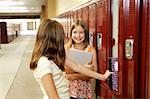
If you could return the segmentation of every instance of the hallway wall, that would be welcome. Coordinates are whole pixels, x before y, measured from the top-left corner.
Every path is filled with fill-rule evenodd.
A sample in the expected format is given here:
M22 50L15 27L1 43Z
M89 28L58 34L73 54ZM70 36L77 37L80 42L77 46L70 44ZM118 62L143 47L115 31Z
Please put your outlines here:
M63 13L71 10L76 7L89 1L92 1L90 0L46 0L47 4L46 2L45 7L43 10L41 6L41 8L43 12L42 14L41 12L41 16L46 16L43 18L48 18L46 17L51 18L52 18L59 15ZM44 14L46 15L43 15Z
M56 16L57 16L65 12L69 11L69 10L74 8L86 2L90 1L92 0L56 0Z

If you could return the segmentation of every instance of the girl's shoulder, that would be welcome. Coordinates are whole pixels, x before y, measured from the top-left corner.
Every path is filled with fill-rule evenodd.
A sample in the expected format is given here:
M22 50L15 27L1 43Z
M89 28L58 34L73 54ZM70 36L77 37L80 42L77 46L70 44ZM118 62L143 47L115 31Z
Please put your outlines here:
M38 61L38 65L41 64L49 64L49 62L50 62L46 56L41 56Z
M37 68L44 68L42 69L52 68L50 69L57 67L57 66L54 62L53 60L49 60L48 57L44 56L41 56L39 59L38 63L37 64Z

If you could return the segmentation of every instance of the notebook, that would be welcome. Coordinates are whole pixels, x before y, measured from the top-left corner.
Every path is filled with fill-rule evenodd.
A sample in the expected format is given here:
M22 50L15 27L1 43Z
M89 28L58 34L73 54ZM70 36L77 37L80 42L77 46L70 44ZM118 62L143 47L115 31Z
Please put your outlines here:
M69 49L69 51L67 55L67 57L68 57L75 62L83 65L86 64L87 64L92 61L92 56L94 55L90 52L86 52L81 50L71 49Z

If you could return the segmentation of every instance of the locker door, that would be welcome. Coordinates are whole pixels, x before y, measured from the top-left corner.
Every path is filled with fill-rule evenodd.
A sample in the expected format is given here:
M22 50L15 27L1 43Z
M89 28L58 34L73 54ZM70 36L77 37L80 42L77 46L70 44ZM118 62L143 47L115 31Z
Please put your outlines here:
M1 28L2 30L1 26L2 24L0 22L0 50L1 48L1 39L2 37L1 34L2 36L1 31L2 31Z
M73 13L73 21L74 21L78 19L78 13L76 9Z
M106 14L109 13L105 10L106 6L104 3L105 2L97 2L97 22L96 20L97 24L97 35L98 39L99 39L97 43L99 43L98 48L98 57L99 67L99 71L100 73L104 73L106 69L107 65L106 66L107 61L106 63L107 59L106 53L107 49L106 51L107 45L107 32L108 26L107 28L108 23L106 23L108 15ZM99 38L98 36L99 34Z
M89 39L91 45L95 46L96 49L96 4L94 3L90 5L89 6L89 37L90 41Z
M140 22L139 27L142 27L140 28L140 32L139 36L140 35L139 39L140 43L139 51L140 53L139 58L139 62L138 64L140 65L138 69L139 69L138 78L140 77L140 80L138 81L137 88L138 92L137 93L137 98L149 99L150 95L150 70L149 66L150 62L150 1L148 0L143 0L141 4L141 7L139 7L143 9L140 9Z
M89 16L88 18L89 14L89 7L87 6L81 9L83 10L82 13L82 18L83 20L87 25L89 28ZM83 14L83 12L84 12L84 13Z
M66 38L67 36L67 27L68 29L67 24L67 16L65 13L64 20L65 29L64 27Z
M73 21L74 15L72 11L69 13L71 13L70 16L71 20L70 18L70 28L72 26L74 19Z
M67 19L66 14L63 14L61 18L63 27L64 29L65 36L67 37L67 26L66 28L67 24Z
M98 56L99 72L101 73L105 73L106 69L107 69L111 68L109 67L110 63L109 65L109 59L112 58L112 48L114 41L113 43L112 37L112 33L111 26L112 28L111 12L110 14L111 10L111 3L110 1L112 0L101 0L96 3L97 5L97 22L96 20L97 24L97 44ZM111 87L109 83L112 79L109 78L108 81L104 82L101 82L100 92L98 93L100 93L100 97L104 99L112 99L110 98L114 97L116 98L112 90L111 91Z
M82 20L82 8L81 8L77 10L78 15L78 19L81 20Z
M61 18L61 23L64 29L65 29L64 24L64 16L60 16Z
M71 14L73 13L69 12L68 14L67 21L67 28L68 26L67 31L67 42L69 42L70 34L71 27L72 15Z
M1 43L8 43L9 42L8 38L7 27L7 23L5 22L0 22L1 26L0 29L1 27L0 31L1 29L0 33L1 31Z
M150 28L148 30L148 37L149 39L147 39L148 46L149 46L147 50L147 54L148 52L147 56L148 54L146 62L147 69L148 71L146 75L148 75L146 87L146 99L148 99L150 96L150 69L148 65L149 63L150 65L150 56L149 58L150 54ZM148 3L148 9L149 7L148 12L148 16L150 16L150 5L150 1L146 3ZM149 17L148 21L149 19L148 23L148 27L150 27L150 17ZM149 0L147 0L147 1L148 1Z
M67 23L67 28L66 26L67 30L67 39L69 37L70 25L70 12L68 12L66 17L67 17L66 23L67 21L66 25Z
M138 63L138 59L139 55L138 51L139 37L139 9L140 1L138 0L121 0L119 1L120 6L119 11L119 45L119 53L118 58L119 56L120 65L123 66L119 69L122 69L123 73L122 81L123 87L122 94L123 92L122 98L131 99L136 99L137 93L137 85L138 79L137 77L139 64Z

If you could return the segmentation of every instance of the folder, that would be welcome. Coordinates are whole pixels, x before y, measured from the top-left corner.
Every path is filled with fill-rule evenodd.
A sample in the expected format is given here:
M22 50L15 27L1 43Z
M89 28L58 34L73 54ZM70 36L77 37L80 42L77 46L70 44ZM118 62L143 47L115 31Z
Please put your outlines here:
M67 56L68 57L75 62L83 65L86 64L90 63L92 60L93 53L91 52L86 52L81 50L73 49L69 49L69 53L68 51Z

